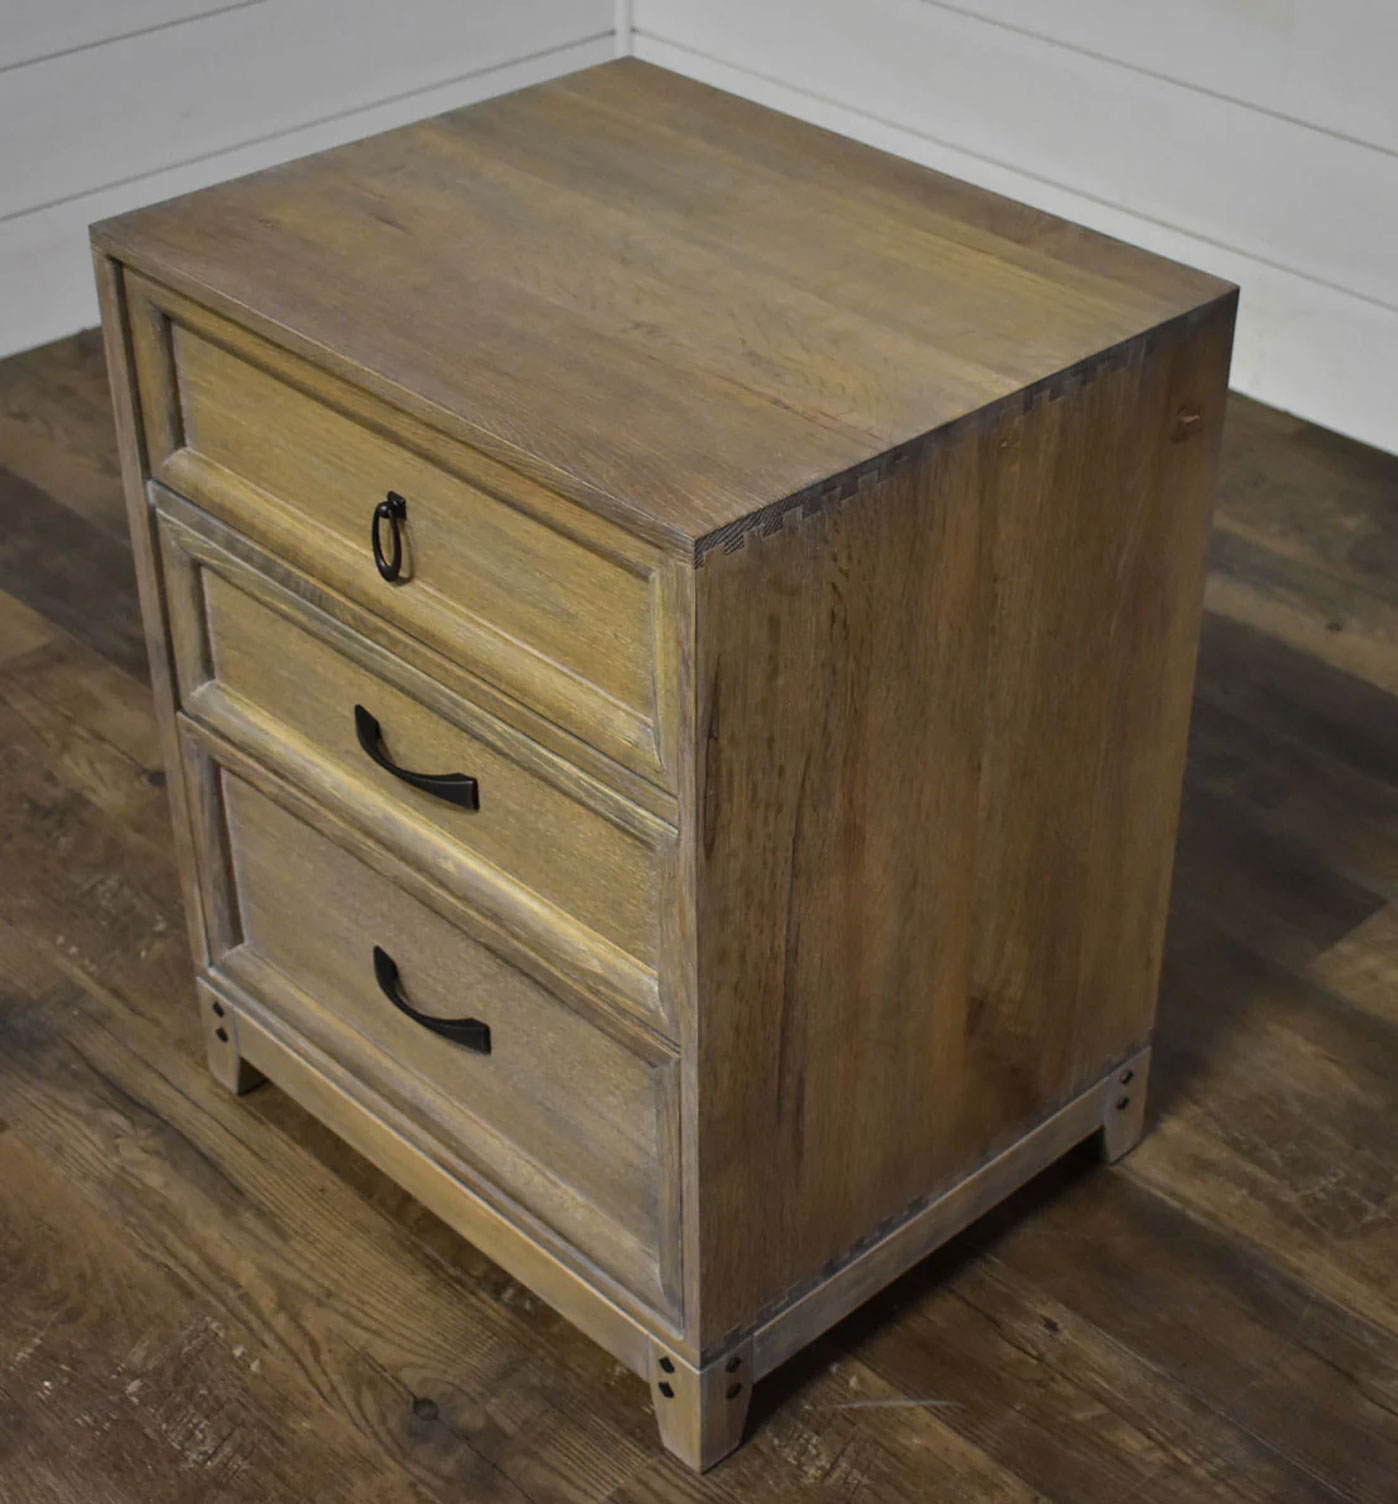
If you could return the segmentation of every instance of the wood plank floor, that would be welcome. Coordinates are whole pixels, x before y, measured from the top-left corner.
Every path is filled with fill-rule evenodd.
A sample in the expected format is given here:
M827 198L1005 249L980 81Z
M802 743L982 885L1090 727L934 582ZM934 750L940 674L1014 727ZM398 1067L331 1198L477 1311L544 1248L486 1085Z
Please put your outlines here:
M1161 1012L1149 1138L1116 1168L1077 1152L758 1388L750 1444L702 1481L659 1452L642 1386L270 1088L235 1102L210 1082L201 1058L98 341L86 335L0 363L0 1495L5 1504L360 1501L1002 1501L1394 1501L1398 1486L1398 461L1237 398L1229 421Z

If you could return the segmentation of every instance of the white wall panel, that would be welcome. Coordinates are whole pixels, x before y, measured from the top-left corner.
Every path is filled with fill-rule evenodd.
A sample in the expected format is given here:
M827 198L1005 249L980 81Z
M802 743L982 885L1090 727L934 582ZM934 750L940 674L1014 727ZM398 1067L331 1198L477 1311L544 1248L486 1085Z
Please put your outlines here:
M0 69L72 49L91 46L129 34L187 20L222 9L265 4L268 0L119 0L11 0L0 0Z
M604 60L614 51L615 0L224 0L0 0L0 355L54 339L97 321L86 226L97 219Z
M76 197L0 223L0 354L25 349L99 322L87 234L87 225L140 204L167 198L552 77L607 60L612 54L612 36L565 46L392 101L380 103L282 135L247 144Z
M591 35L611 34L613 7L605 0L590 5L568 0L410 0L274 0L65 54L0 75L0 139L37 146L0 155L0 216L11 215L258 138L277 135L378 100L407 94Z
M1392 81L1398 57L1398 6L1391 0L1171 0L1167 5L1125 0L923 0L935 8L963 12L1098 55L1388 150L1398 150L1398 90Z
M1236 280L1243 288L1234 384L1253 395L1389 449L1398 449L1398 413L1390 372L1398 362L1398 154L1307 125L1300 116L1313 100L1298 100L1296 119L1010 27L931 0L634 0L634 48L639 55ZM1066 0L1041 12L1087 24L1097 0ZM1351 52L1385 35L1380 25L1349 40ZM1016 0L970 0L975 5L1019 12ZM1320 12L1321 0L1284 0L1289 6ZM1254 0L1228 0L1235 12ZM1255 0L1258 11L1283 0Z

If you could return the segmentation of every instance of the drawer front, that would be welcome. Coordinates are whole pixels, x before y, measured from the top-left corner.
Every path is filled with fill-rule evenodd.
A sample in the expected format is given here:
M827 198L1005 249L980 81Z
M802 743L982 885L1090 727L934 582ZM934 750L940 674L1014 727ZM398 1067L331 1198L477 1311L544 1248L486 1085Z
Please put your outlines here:
M182 707L193 719L239 744L450 886L586 986L668 1032L658 981L662 906L675 881L675 830L423 676L237 558L217 541L223 530L199 533L163 509L158 516ZM401 769L429 775L459 773L475 780L476 808L463 807L394 776L365 750L359 709L379 727L369 744Z
M230 914L229 946L211 968L265 1005L271 1014L350 1073L369 1099L383 1102L422 1132L477 1168L488 1186L499 1190L657 1309L669 1310L675 1235L672 1164L674 1063L663 1051L647 1059L588 1022L475 940L229 769L205 764L203 782L224 849L204 874L210 903L223 903ZM480 1053L411 1018L390 999L375 963L378 946L397 972L388 990L427 1020L475 1020L489 1029L489 1053Z
M634 771L673 789L672 723L676 689L670 566L656 550L542 487L182 299L134 276L129 279L137 371L142 391L151 474L450 658L488 684ZM402 543L402 574L392 583L380 576L371 541L375 508L392 492L404 500L403 520L379 524L383 555L390 558L395 527Z

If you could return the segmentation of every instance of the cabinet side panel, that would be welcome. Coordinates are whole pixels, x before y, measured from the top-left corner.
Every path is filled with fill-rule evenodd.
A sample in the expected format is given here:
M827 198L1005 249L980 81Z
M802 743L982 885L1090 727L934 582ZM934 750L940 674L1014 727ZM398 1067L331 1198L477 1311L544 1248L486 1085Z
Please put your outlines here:
M856 495L787 513L774 530L752 529L735 551L712 550L697 573L697 1076L701 1345L711 1350L1032 1126L1150 1033L1191 690L1212 477L1232 329L1231 297L930 441Z
M1232 296L1198 318L1160 330L1029 415L997 481L991 622L979 780L970 1011L975 1099L967 1103L968 1147L996 1146L1146 1040L1153 1023L1191 706L1215 467L1224 407L1235 301Z
M698 573L699 814L698 851L698 1067L702 1343L707 1347L915 1198L951 1160L945 1135L957 1112L945 1092L957 1089L968 990L978 748L984 691L989 540L979 502L999 429L935 449L849 501L787 516L780 532L751 531L737 553L712 552Z

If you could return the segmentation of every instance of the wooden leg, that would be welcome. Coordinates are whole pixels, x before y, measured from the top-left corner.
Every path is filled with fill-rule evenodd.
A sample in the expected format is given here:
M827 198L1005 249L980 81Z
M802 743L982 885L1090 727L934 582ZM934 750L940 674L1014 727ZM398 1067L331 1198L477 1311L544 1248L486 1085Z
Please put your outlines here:
M245 1094L264 1082L265 1077L252 1066L243 1060L238 1045L237 1021L235 1012L202 983L196 983L206 1042L210 1072L218 1082L236 1095Z
M1109 1163L1119 1160L1134 1147L1142 1135L1150 1059L1148 1050L1117 1073L1105 1102L1102 1135L1102 1157Z
M665 1448L697 1471L705 1471L733 1451L741 1441L751 1394L751 1340L747 1340L698 1370L658 1345L652 1343L651 1388L661 1440Z

